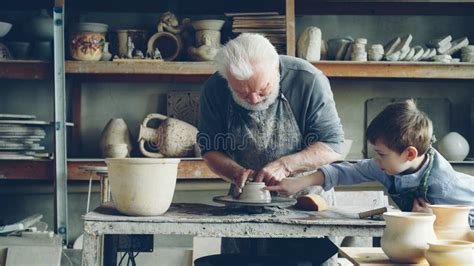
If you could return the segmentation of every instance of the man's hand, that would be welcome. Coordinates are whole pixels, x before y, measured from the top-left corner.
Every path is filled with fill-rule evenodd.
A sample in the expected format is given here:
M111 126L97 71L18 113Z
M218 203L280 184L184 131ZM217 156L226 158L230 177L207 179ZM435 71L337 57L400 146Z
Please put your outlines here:
M419 198L415 198L413 202L412 212L418 212L431 213L432 211L430 207L429 208L429 203L423 198L421 197L417 197Z
M269 163L260 170L257 174L255 178L255 182L264 182L268 185L273 185L277 184L277 182L282 180L284 178L288 177L290 174L290 172L282 160L277 160Z
M242 193L242 189L245 185L247 181L252 179L255 175L255 171L251 169L244 169L235 175L232 181L232 182L235 186L232 192L232 197L236 198Z
M304 188L305 184L303 179L297 178L285 178L280 181L275 181L274 184L268 186L264 188L266 190L279 192L281 194L285 196L293 195L299 191Z

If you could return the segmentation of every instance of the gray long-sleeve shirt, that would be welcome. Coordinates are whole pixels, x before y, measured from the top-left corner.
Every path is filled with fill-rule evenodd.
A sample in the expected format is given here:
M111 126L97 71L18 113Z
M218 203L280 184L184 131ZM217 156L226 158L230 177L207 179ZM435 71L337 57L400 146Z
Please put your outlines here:
M306 61L298 58L286 56L280 56L280 89L288 101L304 139L303 148L318 141L326 144L337 152L341 153L344 137L342 127L336 108L329 82L326 76L312 65ZM198 142L204 155L207 151L223 151L232 148L226 141L228 114L228 108L233 100L226 80L216 72L205 84L201 94L200 103L200 110L198 128Z
M396 192L400 193L410 188L418 187L421 181L424 170L428 167L428 159L417 172L411 174L390 176L381 170L377 165L374 159L365 159L353 164L346 162L328 165L319 168L325 174L325 180L324 189L328 190L337 185L346 185L377 181L387 188L390 188L394 182ZM436 151L433 160L433 164L428 181L428 186L427 199L432 204L446 204L474 206L474 177L463 173L457 172L453 169L449 162ZM470 210L469 224L474 227L474 209Z

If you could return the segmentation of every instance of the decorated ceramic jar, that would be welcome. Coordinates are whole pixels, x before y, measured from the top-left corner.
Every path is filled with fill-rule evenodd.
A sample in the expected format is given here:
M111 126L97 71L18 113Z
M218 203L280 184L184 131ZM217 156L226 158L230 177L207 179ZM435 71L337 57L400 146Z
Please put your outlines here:
M72 58L76 60L87 61L99 61L102 57L106 40L107 25L98 23L77 23L73 28L73 32L70 38L70 53Z

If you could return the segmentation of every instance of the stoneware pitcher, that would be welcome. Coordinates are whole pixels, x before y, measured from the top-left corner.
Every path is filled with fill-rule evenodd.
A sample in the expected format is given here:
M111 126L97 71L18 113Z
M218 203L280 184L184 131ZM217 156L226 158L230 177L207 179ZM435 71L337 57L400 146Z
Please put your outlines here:
M197 128L192 125L180 120L156 113L148 115L140 126L139 138L138 139L141 152L146 156L154 158L169 157L185 157L194 155L194 151L196 143ZM149 122L153 120L159 120L161 124L156 128L152 128L148 127ZM147 142L147 147L153 149L155 152L148 151L145 146Z
M456 205L430 205L430 207L436 216L436 220L434 224L434 229L438 239L464 240L471 241L470 237L471 231L468 220L469 214L471 208L470 206Z
M383 214L386 224L381 241L381 245L384 252L390 259L392 261L399 263L420 263L424 258L424 253L428 248L428 242L436 240L436 236L433 229L433 224L435 219L435 215L430 213L402 212L388 212Z

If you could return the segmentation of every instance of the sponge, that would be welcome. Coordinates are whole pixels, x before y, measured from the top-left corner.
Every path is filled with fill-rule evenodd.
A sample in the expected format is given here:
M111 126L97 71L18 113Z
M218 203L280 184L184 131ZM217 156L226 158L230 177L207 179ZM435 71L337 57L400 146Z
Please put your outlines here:
M328 205L324 198L323 199L320 195L312 194L308 194L297 198L297 203L295 206L295 208L306 211L323 211L327 209L328 209Z

